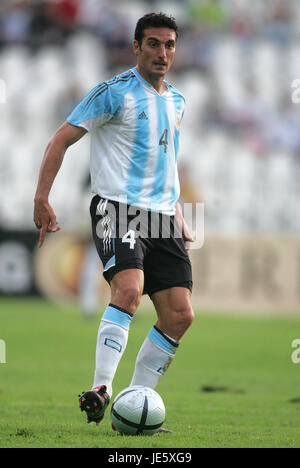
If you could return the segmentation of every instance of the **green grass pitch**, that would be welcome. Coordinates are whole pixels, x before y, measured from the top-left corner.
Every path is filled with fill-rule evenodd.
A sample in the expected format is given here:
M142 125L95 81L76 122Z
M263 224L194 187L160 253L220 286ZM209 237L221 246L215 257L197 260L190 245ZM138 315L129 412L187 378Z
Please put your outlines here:
M141 436L127 437L111 431L110 406L102 423L98 426L85 424L85 415L79 411L77 394L91 387L94 368L95 344L100 315L87 322L76 307L63 308L40 300L0 300L0 338L6 342L6 364L0 364L0 447L35 447L162 448L242 447L300 447L300 364L293 364L291 359L293 339L300 338L300 318L245 317L229 316L198 311L193 325L183 339L174 361L157 388L165 402L167 418L163 426L173 430L172 434L157 434L151 437ZM114 395L129 385L137 352L148 331L155 321L155 312L141 308L132 322L127 350L121 361L114 383Z

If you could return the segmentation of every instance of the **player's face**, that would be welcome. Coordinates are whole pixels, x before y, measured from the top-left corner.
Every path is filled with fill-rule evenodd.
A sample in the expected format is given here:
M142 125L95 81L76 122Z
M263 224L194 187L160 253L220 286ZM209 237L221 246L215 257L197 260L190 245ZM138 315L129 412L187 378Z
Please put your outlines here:
M174 30L167 28L156 28L150 27L144 30L144 34L141 47L137 41L134 41L134 50L138 59L138 67L144 74L150 78L156 79L163 78L172 65L174 59L176 44L176 34Z

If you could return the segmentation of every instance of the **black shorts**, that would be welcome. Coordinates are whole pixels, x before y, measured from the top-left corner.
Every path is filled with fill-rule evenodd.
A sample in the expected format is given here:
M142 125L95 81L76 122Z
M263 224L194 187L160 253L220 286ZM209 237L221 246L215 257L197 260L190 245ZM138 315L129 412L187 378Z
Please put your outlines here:
M149 296L155 292L177 286L186 287L192 291L192 272L191 263L183 240L174 216L169 216L144 210L117 202L104 199L97 195L91 200L90 212L91 216L93 237L97 251L103 264L103 275L109 284L115 274L126 269L140 269L144 271L144 289L143 294L149 294Z

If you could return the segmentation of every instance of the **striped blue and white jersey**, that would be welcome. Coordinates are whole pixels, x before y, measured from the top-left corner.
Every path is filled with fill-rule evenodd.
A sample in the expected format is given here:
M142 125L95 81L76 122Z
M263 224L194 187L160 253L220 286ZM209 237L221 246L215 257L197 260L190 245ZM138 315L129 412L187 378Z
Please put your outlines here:
M161 95L140 75L137 69L133 68L100 84L93 89L74 110L67 119L70 124L84 128L91 133L91 176L92 192L104 198L135 206L144 209L156 211L171 215L175 213L175 205L179 197L180 191L177 168L177 160L179 145L179 129L184 112L185 100L183 94L167 83L167 90Z

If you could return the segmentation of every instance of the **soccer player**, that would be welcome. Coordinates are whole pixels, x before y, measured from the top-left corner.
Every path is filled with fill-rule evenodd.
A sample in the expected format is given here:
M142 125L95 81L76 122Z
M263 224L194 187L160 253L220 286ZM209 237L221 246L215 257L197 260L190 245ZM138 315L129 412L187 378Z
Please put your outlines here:
M57 232L59 228L54 211L48 201L48 196L67 149L89 131L91 138L91 180L93 196L90 209L94 241L104 268L103 273L111 288L111 300L102 317L99 328L96 349L96 366L92 389L82 394L79 399L80 409L86 412L88 422L100 423L112 395L112 384L118 365L126 347L131 320L139 305L142 294L149 294L157 314L157 321L148 334L137 356L131 385L142 385L155 388L174 357L182 337L193 321L193 311L191 302L192 280L191 265L185 243L193 241L185 222L178 202L179 194L179 183L177 171L177 161L180 123L183 116L185 103L184 96L164 79L173 62L178 34L178 28L174 18L161 14L150 13L144 16L137 22L133 47L138 60L135 67L96 86L73 111L48 144L42 164L35 198L34 221L40 232L39 248L43 243L47 232ZM141 226L132 227L138 213ZM164 235L164 226L169 226L169 235Z

